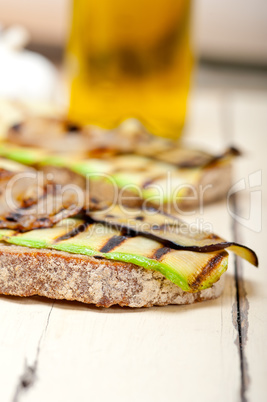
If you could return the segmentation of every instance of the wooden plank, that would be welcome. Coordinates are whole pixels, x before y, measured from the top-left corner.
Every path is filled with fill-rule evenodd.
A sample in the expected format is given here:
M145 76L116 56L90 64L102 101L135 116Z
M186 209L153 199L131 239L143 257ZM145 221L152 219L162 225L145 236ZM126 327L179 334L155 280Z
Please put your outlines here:
M238 266L241 317L243 360L243 382L244 398L249 401L266 402L267 394L267 352L266 348L267 328L267 273L265 259L267 224L266 216L267 194L266 178L267 172L266 152L267 148L267 95L263 93L235 93L230 100L232 107L233 136L236 142L242 144L244 155L237 164L235 183L245 181L246 190L237 192L237 216L236 224L237 238L257 251L261 267L257 271L243 261Z

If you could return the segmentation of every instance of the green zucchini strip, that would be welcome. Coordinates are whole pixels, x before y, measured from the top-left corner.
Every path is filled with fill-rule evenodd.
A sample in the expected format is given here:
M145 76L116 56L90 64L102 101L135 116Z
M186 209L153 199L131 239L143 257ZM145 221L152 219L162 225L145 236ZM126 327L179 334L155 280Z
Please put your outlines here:
M115 205L107 210L102 211L88 212L89 216L96 221L102 222L116 227L121 230L127 230L139 235L146 236L162 243L168 247L179 250L185 250L199 252L211 252L229 248L233 252L246 260L256 267L258 266L258 258L254 251L247 247L234 242L227 242L223 239L212 233L207 233L194 230L185 222L178 218L162 213L157 212L153 210L143 210L139 208L128 208L119 205Z
M38 148L33 148L21 147L12 145L5 143L1 143L0 146L0 156L7 158L26 165L35 165L42 161L46 156L47 152Z
M131 236L125 235L122 231L108 226L101 223L90 223L76 219L65 219L54 227L49 229L45 229L33 230L28 232L20 233L4 229L0 231L0 239L5 242L21 246L36 248L47 248L69 252L70 253L101 257L106 259L131 263L147 269L155 270L161 273L172 282L179 286L182 290L190 292L196 292L209 287L221 277L222 273L226 271L228 262L228 254L225 250L207 253L196 253L191 251L181 250L180 251L169 248L158 242L142 236Z

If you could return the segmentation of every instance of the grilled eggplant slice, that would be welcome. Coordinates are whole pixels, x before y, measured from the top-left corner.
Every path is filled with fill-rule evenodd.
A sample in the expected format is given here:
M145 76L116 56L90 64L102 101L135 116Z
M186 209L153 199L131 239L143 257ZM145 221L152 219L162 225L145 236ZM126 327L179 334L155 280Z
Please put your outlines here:
M34 204L29 207L23 208L18 208L13 211L6 211L6 213L0 216L0 228L16 229L24 232L32 229L43 228L49 228L63 219L75 215L80 212L81 208L74 198L73 194L69 194L62 200L61 194L56 195L52 193L45 193L44 196L39 198Z
M68 188L68 191L64 191L64 187L46 181L46 178L34 169L9 160L0 158L0 228L18 229L23 231L41 227L49 227L63 219L76 214L81 210L83 204L80 205L76 192Z
M42 188L39 188L35 174L35 170L31 168L10 160L0 158L0 216L8 216L11 210L10 200L13 206L20 208L31 205L36 202L38 195L42 196ZM35 182L33 186L33 181Z

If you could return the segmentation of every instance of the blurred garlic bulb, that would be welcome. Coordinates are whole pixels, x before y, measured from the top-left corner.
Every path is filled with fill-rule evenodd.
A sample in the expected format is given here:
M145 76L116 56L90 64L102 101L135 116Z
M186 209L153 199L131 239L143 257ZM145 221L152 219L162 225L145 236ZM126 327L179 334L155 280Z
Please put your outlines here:
M0 97L16 99L20 100L24 99L38 101L55 101L59 85L59 81L57 72L54 66L44 57L36 53L23 49L29 41L29 34L27 30L21 26L13 26L7 29L0 29Z

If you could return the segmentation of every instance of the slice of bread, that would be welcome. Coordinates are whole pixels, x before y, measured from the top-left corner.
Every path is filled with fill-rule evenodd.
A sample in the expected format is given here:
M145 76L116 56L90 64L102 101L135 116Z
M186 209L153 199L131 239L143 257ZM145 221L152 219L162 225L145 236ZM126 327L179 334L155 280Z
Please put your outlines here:
M22 296L23 297L37 295L55 299L75 300L85 303L92 303L102 307L109 307L115 305L134 307L149 307L155 305L182 304L189 304L199 301L203 301L217 298L222 293L224 282L224 275L211 287L196 293L185 292L176 285L164 277L161 273L143 268L131 263L127 263L51 250L36 249L0 243L0 293L6 295Z

